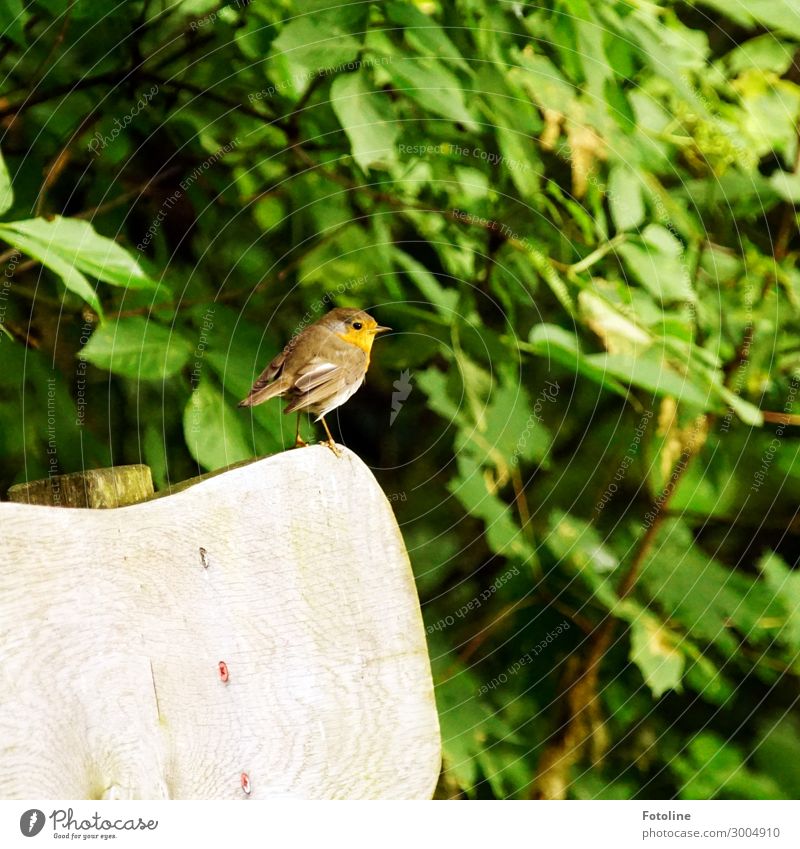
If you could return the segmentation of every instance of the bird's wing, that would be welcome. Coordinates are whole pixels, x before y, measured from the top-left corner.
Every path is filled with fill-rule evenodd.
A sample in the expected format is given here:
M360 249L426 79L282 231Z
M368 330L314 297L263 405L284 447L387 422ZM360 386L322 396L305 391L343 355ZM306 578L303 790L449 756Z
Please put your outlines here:
M294 388L301 393L305 393L336 380L337 374L343 371L342 366L328 361L323 358L314 358L297 376L294 383Z
M354 383L353 367L333 363L322 358L315 358L304 368L302 373L295 378L293 391L298 396L285 409L286 413L323 406L342 394Z
M289 387L289 382L280 378L283 370L287 356L291 349L291 342L282 352L275 357L259 376L254 383L247 397L239 403L239 406L254 406L279 395L286 391Z

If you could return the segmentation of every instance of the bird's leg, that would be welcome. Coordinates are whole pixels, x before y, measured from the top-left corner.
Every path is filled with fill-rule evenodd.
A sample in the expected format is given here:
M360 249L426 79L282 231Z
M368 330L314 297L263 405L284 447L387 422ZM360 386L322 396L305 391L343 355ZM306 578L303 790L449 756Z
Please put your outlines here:
M324 418L324 416L320 416L320 419L324 427L328 437L327 445L333 452L337 457L342 456L338 449L331 434L327 424Z
M298 412L297 421L296 433L295 440L295 448L303 447L307 447L308 443L303 440L300 435L300 429L302 412Z

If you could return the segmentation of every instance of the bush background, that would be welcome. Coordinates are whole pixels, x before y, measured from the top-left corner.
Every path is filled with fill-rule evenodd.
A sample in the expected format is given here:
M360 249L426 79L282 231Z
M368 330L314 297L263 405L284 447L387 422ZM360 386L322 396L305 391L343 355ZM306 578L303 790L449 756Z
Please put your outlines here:
M800 487L796 409L800 371L798 242L800 70L800 13L792 0L670 2L547 0L539 4L474 0L451 2L270 2L1 0L0 185L0 492L16 482L99 466L146 462L159 486L292 445L294 423L275 401L247 412L235 409L257 373L295 331L334 305L365 307L396 332L378 342L366 386L330 419L335 432L370 465L396 510L415 570L429 641L444 743L441 798L797 798L800 793L798 502Z

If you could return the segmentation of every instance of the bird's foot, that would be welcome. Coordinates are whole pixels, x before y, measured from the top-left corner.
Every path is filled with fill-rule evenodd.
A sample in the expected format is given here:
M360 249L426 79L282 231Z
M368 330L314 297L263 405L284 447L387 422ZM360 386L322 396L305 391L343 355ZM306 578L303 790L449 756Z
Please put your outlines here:
M294 448L308 447L308 443L304 440L298 435L296 438Z
M334 454L337 458L341 458L342 454L333 440L329 439L324 442L324 443Z

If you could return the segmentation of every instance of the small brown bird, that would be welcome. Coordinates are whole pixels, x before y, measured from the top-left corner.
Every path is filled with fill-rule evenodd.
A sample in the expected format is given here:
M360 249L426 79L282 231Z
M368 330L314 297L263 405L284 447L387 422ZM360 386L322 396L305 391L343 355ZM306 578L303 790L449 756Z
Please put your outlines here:
M392 328L379 326L367 312L349 308L336 308L294 336L279 355L275 357L255 382L248 395L238 406L252 407L277 396L293 399L284 410L285 414L307 411L317 415L317 421L322 421L328 438L328 446L338 455L335 444L324 418L327 413L345 403L363 383L369 365L371 349L376 335ZM296 446L307 444L299 437L300 418L298 414Z

